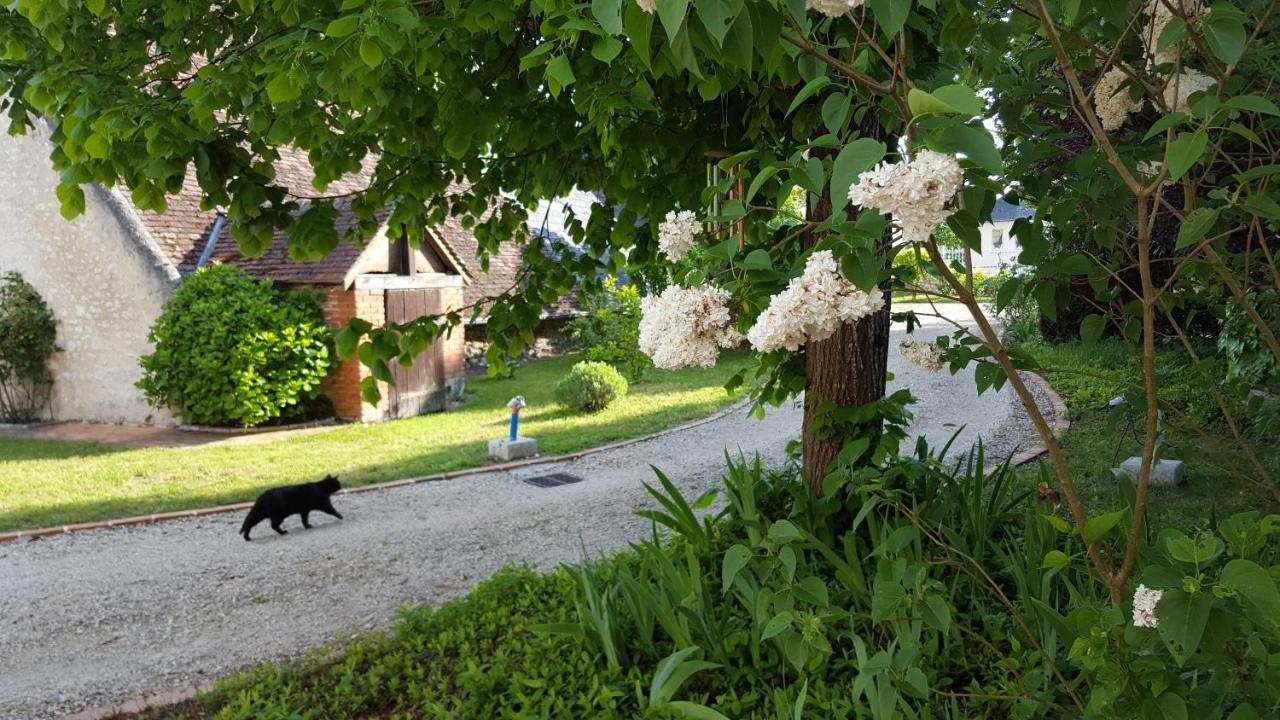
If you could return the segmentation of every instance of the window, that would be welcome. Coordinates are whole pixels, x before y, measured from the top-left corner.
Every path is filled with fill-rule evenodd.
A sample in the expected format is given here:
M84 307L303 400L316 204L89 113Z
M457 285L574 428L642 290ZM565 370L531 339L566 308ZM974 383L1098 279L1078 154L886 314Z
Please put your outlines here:
M997 249L1002 248L1005 236L1004 230L996 228L992 230L991 241L992 239L992 246Z

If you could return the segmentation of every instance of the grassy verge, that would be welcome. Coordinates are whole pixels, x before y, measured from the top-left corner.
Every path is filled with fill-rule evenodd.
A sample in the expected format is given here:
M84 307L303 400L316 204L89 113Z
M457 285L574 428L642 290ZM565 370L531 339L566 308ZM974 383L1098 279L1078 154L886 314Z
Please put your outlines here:
M1157 360L1161 399L1185 414L1169 412L1165 430L1168 448L1164 456L1184 460L1186 484L1171 488L1151 488L1150 511L1165 524L1188 528L1200 527L1239 511L1266 507L1267 498L1250 485L1246 466L1240 455L1240 447L1231 436L1204 378L1178 349L1162 349ZM1068 407L1073 425L1061 442L1067 461L1088 508L1099 511L1115 509L1123 502L1118 483L1110 469L1129 456L1140 454L1142 448L1143 412L1133 412L1134 433L1130 428L1128 410L1109 408L1109 401L1142 381L1138 369L1121 343L1105 341L1089 348L1076 344L1037 343L1026 345L1041 366L1052 369L1044 374ZM1249 444L1266 465L1273 483L1280 474L1280 447L1255 440ZM1029 484L1039 483L1041 461L1019 470L1019 476Z
M652 370L642 382L633 384L626 400L596 414L576 414L554 403L554 386L577 358L556 358L525 365L511 378L484 378L468 382L472 401L448 412L368 426L352 425L268 442L179 449L129 449L90 444L0 438L0 530L67 524L250 500L267 487L314 480L327 473L337 473L347 487L485 465L488 439L505 435L509 416L505 404L514 395L523 394L530 405L522 414L521 433L538 439L543 453L560 454L645 435L712 413L735 399L722 388L724 382L749 361L745 353L728 353L714 369Z

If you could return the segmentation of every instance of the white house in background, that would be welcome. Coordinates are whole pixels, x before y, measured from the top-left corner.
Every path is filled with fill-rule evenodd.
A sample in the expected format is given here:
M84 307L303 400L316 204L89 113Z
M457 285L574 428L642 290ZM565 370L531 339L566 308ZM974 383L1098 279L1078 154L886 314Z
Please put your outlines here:
M979 229L981 236L981 251L972 253L973 268L989 272L997 271L1001 268L1018 264L1018 256L1022 250L1012 229L1014 222L1020 218L1028 218L1034 215L1034 210L1020 205L1015 205L998 198L992 213L992 222L983 224ZM948 248L943 251L947 259L963 262L963 248Z

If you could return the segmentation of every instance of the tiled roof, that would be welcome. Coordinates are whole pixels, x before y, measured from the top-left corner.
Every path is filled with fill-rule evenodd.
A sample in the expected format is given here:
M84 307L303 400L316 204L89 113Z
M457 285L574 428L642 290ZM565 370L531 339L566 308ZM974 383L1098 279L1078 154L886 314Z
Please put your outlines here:
M290 257L287 248L287 236L283 233L276 234L270 247L261 256L249 257L244 255L225 229L220 235L212 255L213 260L239 265L252 275L284 283L315 284L342 284L347 273L359 258L363 250L352 243L342 242L322 260L299 262ZM348 207L339 206L335 223L340 237L353 222L353 218Z
M1035 214L1033 210L1020 204L1015 205L1006 201L1002 198L997 198L992 214L992 222L1006 222L1015 220L1020 218L1031 217Z

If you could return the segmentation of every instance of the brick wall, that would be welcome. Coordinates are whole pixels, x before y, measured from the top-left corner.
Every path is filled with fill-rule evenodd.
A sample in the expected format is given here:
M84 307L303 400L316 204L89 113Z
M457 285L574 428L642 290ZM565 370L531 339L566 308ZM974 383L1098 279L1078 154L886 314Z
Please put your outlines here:
M363 402L360 395L360 382L369 375L369 370L356 359L343 361L326 383L325 392L333 403L336 417L345 420L371 422L385 419L388 412L387 387L381 383L383 398L376 407ZM326 290L322 307L327 324L336 329L357 316L377 326L385 323L385 300L382 290L347 290L339 287Z

